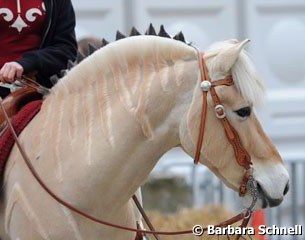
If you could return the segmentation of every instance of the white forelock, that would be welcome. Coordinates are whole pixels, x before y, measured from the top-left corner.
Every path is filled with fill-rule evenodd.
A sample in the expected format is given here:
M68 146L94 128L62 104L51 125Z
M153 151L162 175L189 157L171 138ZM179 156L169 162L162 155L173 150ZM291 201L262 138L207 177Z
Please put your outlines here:
M245 100L249 101L252 105L257 105L261 104L264 98L265 89L264 84L262 80L259 76L250 58L248 53L244 50L242 50L237 59L235 63L231 69L231 73L233 77L234 82L237 89ZM212 45L207 51L207 55L216 55L227 49L237 42L232 40L230 41L218 42ZM213 72L215 69L219 69L219 67L215 66L215 61L213 65L213 60L211 60L210 67L210 75L213 75Z

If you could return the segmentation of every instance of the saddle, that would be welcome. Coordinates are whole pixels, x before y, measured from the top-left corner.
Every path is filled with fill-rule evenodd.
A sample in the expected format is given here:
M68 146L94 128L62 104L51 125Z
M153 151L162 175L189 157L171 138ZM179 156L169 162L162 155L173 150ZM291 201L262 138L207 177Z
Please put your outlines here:
M25 106L29 102L42 99L42 94L37 91L38 90L28 86L25 86L21 88L8 95L3 101L3 106L7 113L10 118L12 117L19 112L21 108ZM6 123L3 111L0 108L0 136L6 126Z

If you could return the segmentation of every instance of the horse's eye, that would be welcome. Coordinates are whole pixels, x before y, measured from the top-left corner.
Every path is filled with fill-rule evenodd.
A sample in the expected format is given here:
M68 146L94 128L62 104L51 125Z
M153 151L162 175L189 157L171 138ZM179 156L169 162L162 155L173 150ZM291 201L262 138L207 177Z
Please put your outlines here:
M248 117L249 115L250 117L251 111L251 107L245 107L240 109L236 111L235 111L238 116L244 118Z

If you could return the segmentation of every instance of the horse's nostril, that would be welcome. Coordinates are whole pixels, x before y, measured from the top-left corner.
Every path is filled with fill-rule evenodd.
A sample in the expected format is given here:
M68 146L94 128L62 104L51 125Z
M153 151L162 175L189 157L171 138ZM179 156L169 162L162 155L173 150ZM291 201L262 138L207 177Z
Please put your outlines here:
M289 189L289 182L288 182L284 190L284 195L286 195L288 193Z

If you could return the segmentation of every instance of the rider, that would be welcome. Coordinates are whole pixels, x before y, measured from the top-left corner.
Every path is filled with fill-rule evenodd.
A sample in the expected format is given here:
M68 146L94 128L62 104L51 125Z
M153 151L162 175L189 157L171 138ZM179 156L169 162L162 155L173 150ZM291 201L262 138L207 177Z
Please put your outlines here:
M12 83L24 74L35 74L36 81L46 87L52 87L53 83L49 80L51 75L58 74L61 70L66 68L68 60L75 60L77 53L77 44L75 36L75 15L71 0L9 0L0 1L0 81L4 83ZM5 97L9 92L1 86L0 93L1 97Z

